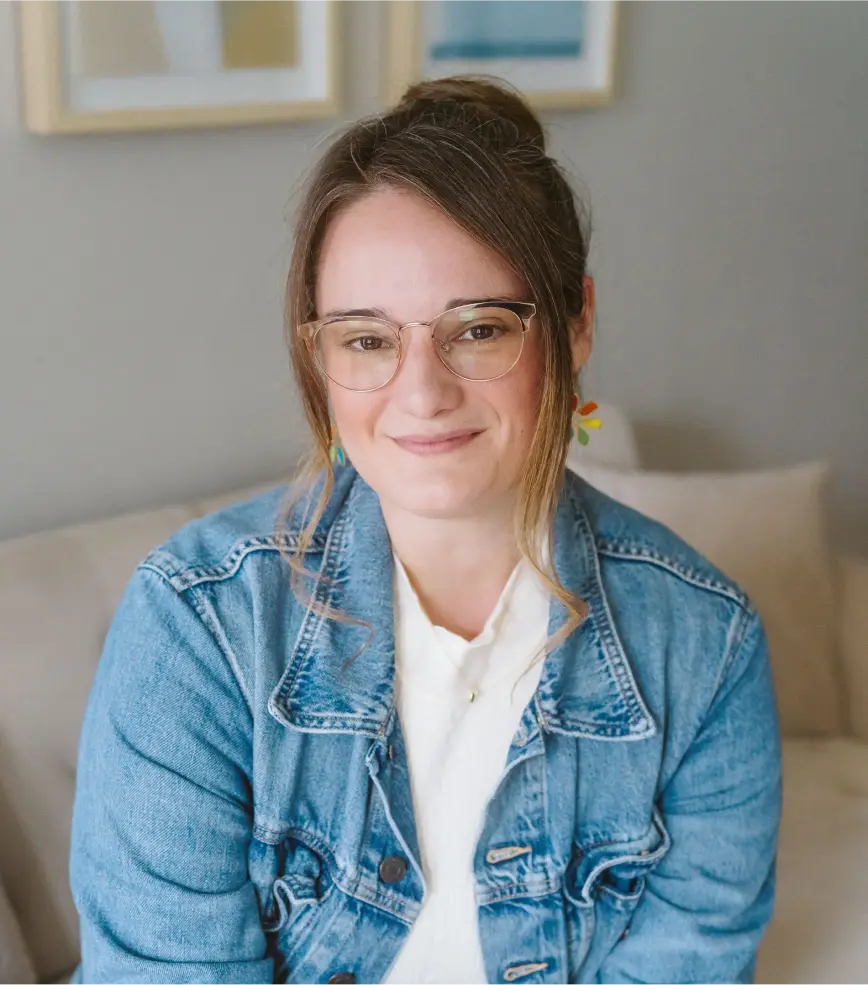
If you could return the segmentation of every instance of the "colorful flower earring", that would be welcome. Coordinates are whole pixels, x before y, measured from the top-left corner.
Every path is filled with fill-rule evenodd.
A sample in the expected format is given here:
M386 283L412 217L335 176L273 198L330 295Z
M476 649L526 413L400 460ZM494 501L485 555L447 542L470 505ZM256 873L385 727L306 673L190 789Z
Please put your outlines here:
M340 439L336 427L332 424L331 433L331 437L329 449L329 457L331 462L342 466L346 464L346 458L345 453L340 443Z
M573 413L572 417L571 436L583 446L587 445L590 439L587 429L599 429L602 425L601 419L588 416L598 411L598 404L592 401L581 405L580 391L577 383L577 392L573 394L572 409Z

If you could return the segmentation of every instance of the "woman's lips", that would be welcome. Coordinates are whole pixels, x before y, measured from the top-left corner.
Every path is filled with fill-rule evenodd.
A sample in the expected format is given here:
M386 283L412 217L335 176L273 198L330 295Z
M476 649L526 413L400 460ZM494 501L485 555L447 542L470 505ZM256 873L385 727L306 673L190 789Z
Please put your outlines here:
M400 437L394 437L393 440L403 449L414 454L423 456L441 454L456 450L465 446L482 432L466 429L458 431L446 432L439 435L411 435Z

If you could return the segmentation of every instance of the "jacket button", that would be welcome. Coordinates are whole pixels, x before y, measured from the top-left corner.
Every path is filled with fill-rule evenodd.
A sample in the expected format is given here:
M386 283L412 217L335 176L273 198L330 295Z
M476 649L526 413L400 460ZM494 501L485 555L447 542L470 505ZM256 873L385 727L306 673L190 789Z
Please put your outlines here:
M385 883L392 884L399 882L405 876L408 866L407 860L403 857L399 855L394 855L384 858L380 863L378 869L380 879Z
M355 985L356 979L355 975L351 972L345 971L341 971L331 976L327 981L327 985Z

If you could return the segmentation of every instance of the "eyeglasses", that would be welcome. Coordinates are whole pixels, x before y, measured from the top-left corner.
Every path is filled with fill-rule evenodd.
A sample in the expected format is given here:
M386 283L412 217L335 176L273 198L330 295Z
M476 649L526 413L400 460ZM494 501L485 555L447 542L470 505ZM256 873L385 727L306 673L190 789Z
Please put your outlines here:
M537 307L531 302L491 300L461 305L444 311L430 322L412 322L401 325L382 318L365 315L337 315L299 325L297 331L306 341L323 373L337 385L352 391L372 391L387 385L398 371L403 357L402 331L418 325L430 329L432 344L440 360L447 369L459 378L470 381L491 381L506 375L517 363L523 350L525 336Z

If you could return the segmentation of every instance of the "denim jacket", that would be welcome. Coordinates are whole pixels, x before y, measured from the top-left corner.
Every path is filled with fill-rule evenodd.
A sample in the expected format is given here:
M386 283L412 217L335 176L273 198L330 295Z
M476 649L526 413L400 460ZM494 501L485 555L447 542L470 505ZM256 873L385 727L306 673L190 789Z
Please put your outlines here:
M138 566L113 621L90 698L81 741L71 854L72 888L81 919L82 962L77 980L111 982L378 982L387 974L421 907L425 890L400 723L395 712L392 553L377 496L350 466L342 468L305 563L320 576L316 596L355 618L329 621L296 601L273 528L283 487L187 524ZM525 709L485 815L473 862L481 949L490 982L743 982L751 980L756 949L771 914L780 801L780 753L771 676L762 626L745 593L669 531L567 473L554 522L553 561L564 586L589 603L587 620L546 657L538 689ZM295 515L280 535L290 549L297 543L301 516ZM552 601L550 633L564 624L566 609Z

